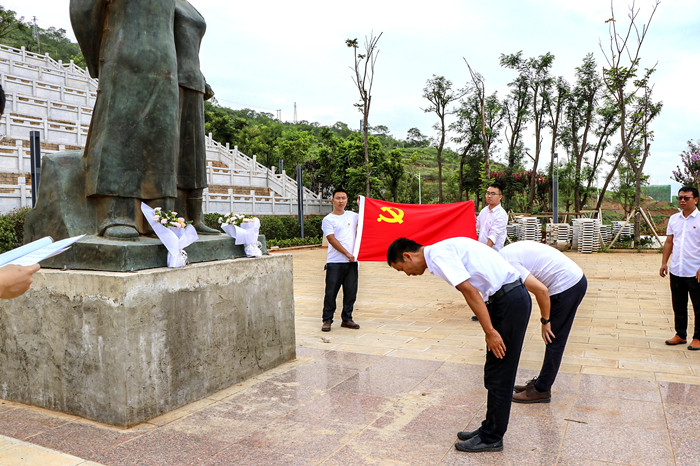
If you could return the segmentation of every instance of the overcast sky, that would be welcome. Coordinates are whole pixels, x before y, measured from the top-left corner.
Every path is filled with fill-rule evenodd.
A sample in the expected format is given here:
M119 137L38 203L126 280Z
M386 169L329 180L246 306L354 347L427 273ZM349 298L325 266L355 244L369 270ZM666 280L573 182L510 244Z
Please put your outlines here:
M298 119L329 125L341 120L357 130L361 116L353 106L359 95L351 79L352 51L345 46L346 38L358 38L361 44L367 34L382 32L369 124L387 126L395 137L404 139L409 128L418 127L425 135L434 136L435 115L422 112L427 103L422 97L423 88L431 75L442 75L461 88L470 79L463 57L485 78L487 94L497 90L502 98L515 72L499 67L499 55L523 51L524 57L535 57L549 52L556 56L552 72L574 82L574 71L587 53L593 53L600 67L605 62L598 43L608 39L609 0L568 1L556 0L504 0L497 2L462 0L405 1L361 0L350 2L268 0L256 2L223 0L189 0L206 18L208 26L201 51L202 69L222 105L233 108L250 108L275 114L279 109L283 120L293 121L295 102ZM643 67L658 65L653 79L655 99L664 101L663 111L653 125L655 137L646 170L653 184L667 184L688 139L700 139L700 3L696 0L665 0L660 3L642 51ZM0 4L28 19L36 16L39 27L61 27L74 39L68 16L68 0L0 0ZM619 27L627 25L628 1L613 0ZM647 23L652 0L638 0L640 22ZM550 151L545 138L545 152Z

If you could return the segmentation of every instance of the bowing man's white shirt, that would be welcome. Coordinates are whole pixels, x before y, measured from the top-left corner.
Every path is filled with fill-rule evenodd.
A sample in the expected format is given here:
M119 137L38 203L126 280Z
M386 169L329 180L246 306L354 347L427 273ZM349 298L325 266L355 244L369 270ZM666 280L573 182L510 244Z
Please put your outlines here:
M504 285L520 279L519 273L496 252L491 248L470 238L462 237L457 237L441 241L424 248L423 252L427 267L430 273L441 278L454 287L465 281L467 281L479 291L484 301L488 301L490 297Z
M550 297L567 290L578 283L584 275L582 270L577 264L564 254L552 247L544 244L532 241L518 241L504 247L499 254L518 270L523 281L531 274L548 288Z
M476 227L479 231L479 242L487 245L489 238L493 243L493 248L497 251L504 247L508 217L507 213L500 204L490 210L488 205L481 210L476 220Z

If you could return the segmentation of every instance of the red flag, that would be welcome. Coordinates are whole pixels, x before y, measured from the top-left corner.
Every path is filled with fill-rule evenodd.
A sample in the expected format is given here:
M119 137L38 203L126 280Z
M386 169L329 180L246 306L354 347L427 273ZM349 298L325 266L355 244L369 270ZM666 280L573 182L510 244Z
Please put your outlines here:
M445 204L416 205L386 202L360 196L360 208L357 235L353 254L358 261L385 261L388 247L396 238L407 237L423 245L429 245L445 239L462 236L477 239L476 230L475 208L473 201Z

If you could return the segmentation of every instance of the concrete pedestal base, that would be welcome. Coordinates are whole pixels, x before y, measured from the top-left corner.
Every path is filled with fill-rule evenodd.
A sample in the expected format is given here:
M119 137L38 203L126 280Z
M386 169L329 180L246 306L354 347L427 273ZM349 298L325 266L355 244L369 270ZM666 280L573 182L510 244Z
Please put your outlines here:
M250 259L242 259L192 264L180 269L159 268L131 273L121 273L43 269L37 273L31 289L20 298L0 302L0 397L84 417L116 426L129 427L209 395L295 357L294 311L291 255L276 255Z

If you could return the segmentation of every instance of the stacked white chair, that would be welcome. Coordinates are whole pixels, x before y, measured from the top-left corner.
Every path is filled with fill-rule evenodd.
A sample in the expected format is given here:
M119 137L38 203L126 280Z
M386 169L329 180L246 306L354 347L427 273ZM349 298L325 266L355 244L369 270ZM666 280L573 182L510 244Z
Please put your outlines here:
M541 236L539 221L536 217L522 217L518 219L519 227L518 240L528 240L540 242Z
M579 235L578 234L577 249L579 253L590 253L597 252L599 243L599 225L595 219L580 219L578 231Z

